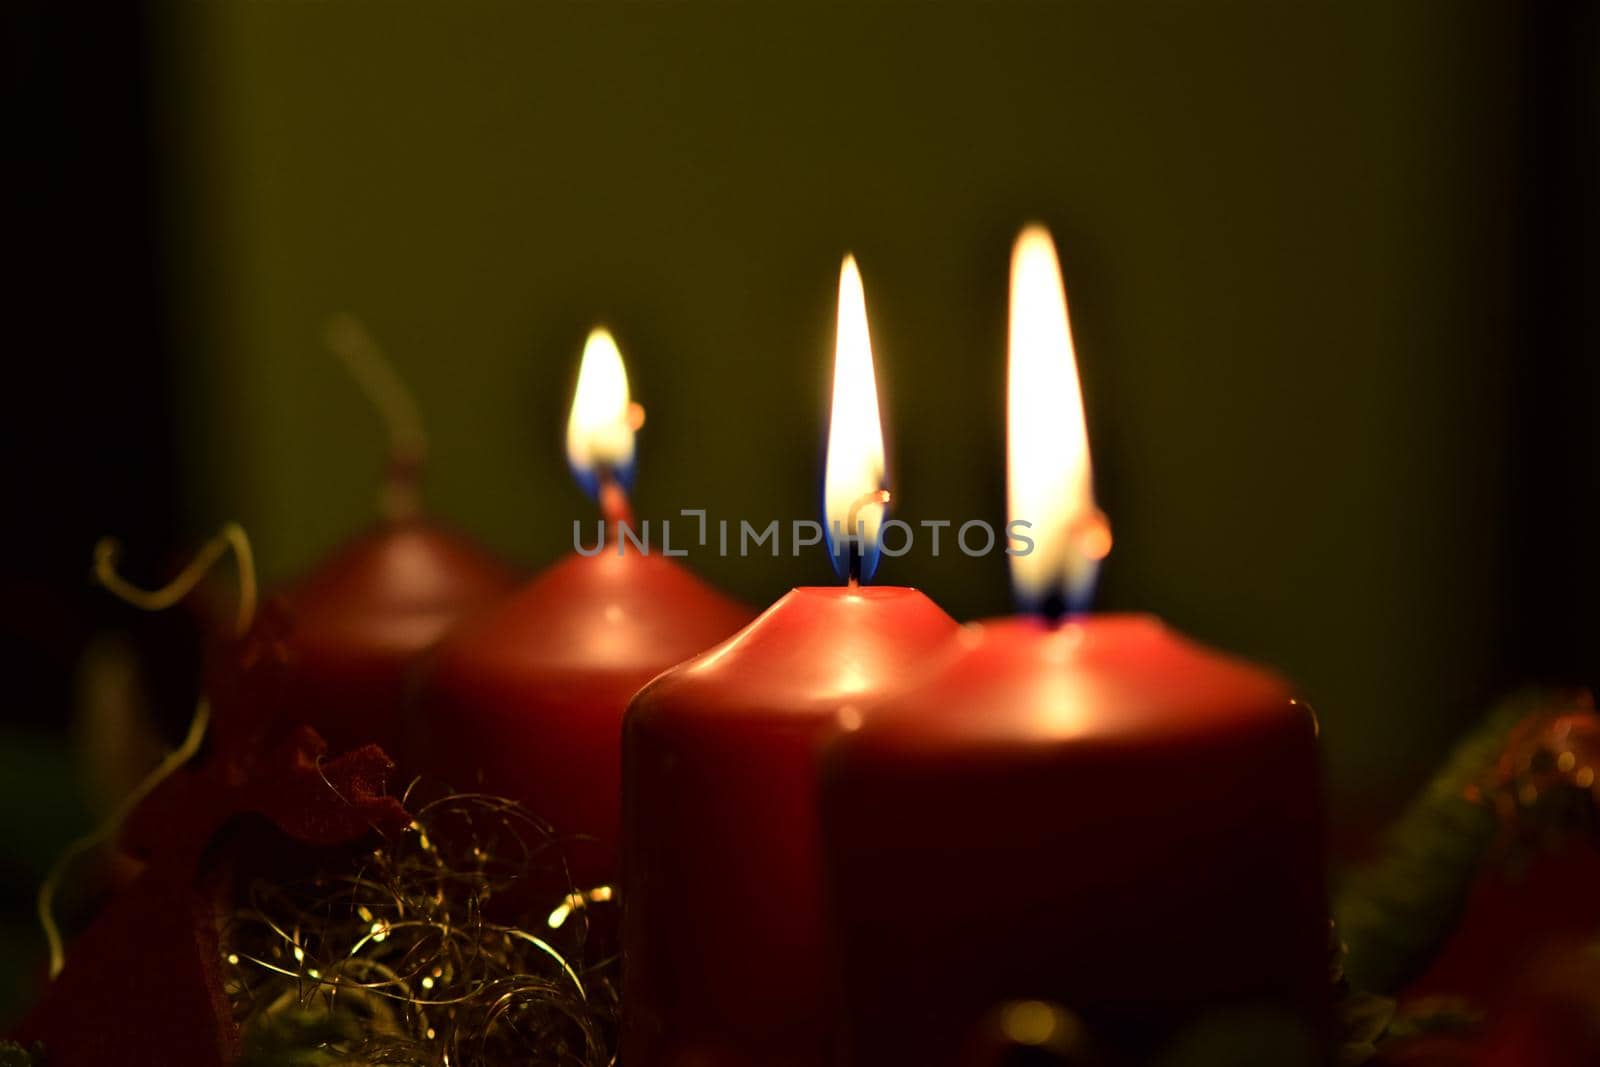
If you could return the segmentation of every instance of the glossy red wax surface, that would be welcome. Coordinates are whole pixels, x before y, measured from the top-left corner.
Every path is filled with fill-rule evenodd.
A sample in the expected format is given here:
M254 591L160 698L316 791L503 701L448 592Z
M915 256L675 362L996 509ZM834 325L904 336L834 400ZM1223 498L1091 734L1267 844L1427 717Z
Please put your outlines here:
M506 594L515 585L515 571L458 533L424 519L386 522L346 544L301 579L269 595L250 634L226 649L213 665L211 680L218 745L258 744L261 730L304 722L318 729L335 753L376 742L392 755L400 751L409 669L451 626Z
M817 760L822 742L863 702L880 699L915 680L950 643L958 625L914 589L795 589L732 639L657 679L634 699L625 723L624 1060L630 1067L817 1064L825 1058L830 1028L826 1018L816 786Z
M616 881L620 813L620 738L623 712L634 693L655 675L727 637L750 619L752 613L665 556L608 550L591 557L571 555L444 640L422 670L416 743L409 749L414 766L460 789L477 789L517 799L562 834L594 837L594 842L572 842L568 858L577 883L586 886Z
M836 738L825 759L823 801L829 898L843 993L845 1046L849 1064L980 1062L971 1043L983 1017L1004 1001L1042 998L1078 1012L1108 1048L1137 1062L1204 1010L1266 1003L1315 1031L1326 986L1327 938L1315 721L1282 681L1265 671L1204 649L1146 617L1110 616L1050 627L1026 618L965 627L958 652L922 684L866 711L860 728Z

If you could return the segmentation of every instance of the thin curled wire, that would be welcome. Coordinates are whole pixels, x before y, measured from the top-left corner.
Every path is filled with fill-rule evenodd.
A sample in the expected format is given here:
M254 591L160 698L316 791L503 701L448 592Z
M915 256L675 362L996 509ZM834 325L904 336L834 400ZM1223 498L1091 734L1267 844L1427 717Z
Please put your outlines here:
M246 531L236 522L230 521L223 524L216 535L201 546L187 566L169 582L155 589L145 589L125 580L118 570L122 545L115 537L104 537L95 545L93 556L93 578L109 592L126 603L146 611L159 612L171 607L189 595L227 550L233 550L238 570L239 592L235 626L236 634L242 636L253 622L258 598L254 554Z
M237 636L247 633L254 620L258 597L254 556L248 535L241 525L231 521L224 523L216 535L205 543L177 576L160 587L148 590L125 579L118 569L121 547L116 538L104 537L94 546L92 577L112 595L142 610L156 612L168 609L192 592L227 551L233 550L238 574L238 604L235 624ZM209 724L210 707L203 695L197 703L182 743L159 762L132 791L121 800L102 823L68 844L59 854L36 893L36 915L47 945L49 978L56 978L65 967L64 941L55 914L55 896L77 860L114 838L124 821L137 805L198 752Z

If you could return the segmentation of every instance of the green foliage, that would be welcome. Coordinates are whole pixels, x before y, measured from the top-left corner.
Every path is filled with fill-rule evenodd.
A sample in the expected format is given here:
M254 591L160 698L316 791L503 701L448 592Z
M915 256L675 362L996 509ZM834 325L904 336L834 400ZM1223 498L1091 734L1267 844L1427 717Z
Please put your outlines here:
M1447 762L1388 832L1379 858L1352 873L1334 900L1334 914L1349 951L1344 966L1353 987L1373 993L1392 994L1423 971L1457 923L1472 883L1500 825L1492 809L1469 798L1470 787L1484 780L1501 755L1514 728L1542 705L1540 696L1531 693L1505 702L1458 745Z

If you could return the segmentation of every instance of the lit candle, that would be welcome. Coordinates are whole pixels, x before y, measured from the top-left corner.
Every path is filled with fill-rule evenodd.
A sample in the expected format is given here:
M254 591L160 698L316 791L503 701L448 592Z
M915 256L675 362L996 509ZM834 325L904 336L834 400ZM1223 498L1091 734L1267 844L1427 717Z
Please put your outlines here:
M861 278L853 259L846 258L841 273L831 418L824 493L835 561L845 586L794 589L733 638L657 679L636 697L627 714L624 742L625 843L623 1060L631 1066L818 1063L824 1056L829 1032L824 1003L819 842L815 791L818 749L841 716L912 681L932 651L948 643L957 625L929 599L912 589L866 586L878 557L876 534L885 512L884 454Z
M956 653L913 689L867 708L857 730L840 733L826 757L823 792L828 880L843 993L845 1049L851 1065L976 1063L987 1020L1004 1002L1052 1002L1078 1015L1102 1044L1141 1063L1154 1045L1206 1008L1266 1006L1314 1029L1326 984L1327 939L1314 719L1275 675L1196 645L1146 616L1062 616L1085 601L1111 538L1093 499L1086 432L1059 268L1049 234L1036 226L1021 234L1012 261L1009 405L1009 517L1032 522L1033 552L1011 558L1018 599L1039 613L965 627ZM1055 1024L1021 1028L1009 1038L1021 1044L1064 1036ZM1037 1004L1034 1021L1058 1018Z
M411 397L358 320L342 315L329 324L327 343L346 363L383 418L391 436L389 468L381 489L382 517L377 525L339 548L307 574L271 593L249 634L218 649L208 668L208 689L213 704L213 746L225 759L247 761L271 746L274 737L303 722L316 728L336 754L373 742L395 756L404 737L403 716L410 669L450 626L509 592L516 580L515 571L462 535L424 516L420 506L420 481L426 445Z
M601 504L607 527L606 547L589 556L575 552L445 639L422 669L416 735L407 764L462 789L482 790L518 800L569 840L567 860L574 879L583 888L615 882L618 860L621 719L629 698L654 675L724 638L750 619L750 612L657 551L647 553L617 538L618 525L631 523L626 492L632 473L638 408L631 402L625 366L609 332L596 328L585 345L568 426L566 452L577 479Z

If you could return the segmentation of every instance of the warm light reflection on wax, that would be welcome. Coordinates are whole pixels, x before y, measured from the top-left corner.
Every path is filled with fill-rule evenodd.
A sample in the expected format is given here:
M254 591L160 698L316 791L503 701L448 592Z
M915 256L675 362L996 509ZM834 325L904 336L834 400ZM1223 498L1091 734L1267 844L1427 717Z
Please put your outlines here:
M1012 256L1008 354L1008 517L1031 523L1032 552L1010 556L1013 583L1020 602L1053 615L1087 605L1100 562L1111 549L1110 529L1094 500L1087 430L1061 272L1051 237L1042 226L1029 226L1019 235Z
M1092 695L1081 674L1065 668L1081 647L1084 635L1076 624L1069 623L1043 638L1042 650L1048 659L1063 668L1043 675L1043 690L1037 702L1040 713L1040 727L1054 737L1065 738L1083 733L1092 723L1086 709L1093 704Z

